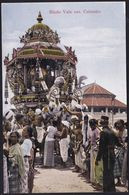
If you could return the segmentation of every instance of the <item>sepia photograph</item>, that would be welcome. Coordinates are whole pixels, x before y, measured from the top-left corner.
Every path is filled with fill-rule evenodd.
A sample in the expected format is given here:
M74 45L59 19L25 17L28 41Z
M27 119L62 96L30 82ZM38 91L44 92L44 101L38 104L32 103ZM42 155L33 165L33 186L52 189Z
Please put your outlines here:
M3 169L0 168L3 173L3 192L8 194L29 193L79 193L128 192L128 168L127 164L128 142L127 117L126 45L126 5L124 1L108 2L39 2L1 3L2 69L2 125L3 147Z

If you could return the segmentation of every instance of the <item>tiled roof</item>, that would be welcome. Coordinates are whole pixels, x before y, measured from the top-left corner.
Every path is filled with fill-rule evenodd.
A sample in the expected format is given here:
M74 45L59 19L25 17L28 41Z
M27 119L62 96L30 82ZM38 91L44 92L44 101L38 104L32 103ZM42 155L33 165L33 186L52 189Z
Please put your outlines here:
M92 107L90 106L97 107L111 107L113 106L119 108L125 108L127 107L126 104L123 103L116 99L115 98L116 96L112 93L107 90L96 83L93 83L89 84L83 87L82 90L84 95L84 99L82 101L83 104L87 104L85 105Z
M82 103L87 105L88 106L106 107L113 107L111 106L122 108L126 108L126 105L118 100L116 99L112 100L112 98L97 97L93 97L95 96L91 97L87 97L82 100Z
M93 83L91 84L86 87L85 88L84 92L85 96L87 94L103 94L115 96L115 95L110 92L99 85L95 83Z

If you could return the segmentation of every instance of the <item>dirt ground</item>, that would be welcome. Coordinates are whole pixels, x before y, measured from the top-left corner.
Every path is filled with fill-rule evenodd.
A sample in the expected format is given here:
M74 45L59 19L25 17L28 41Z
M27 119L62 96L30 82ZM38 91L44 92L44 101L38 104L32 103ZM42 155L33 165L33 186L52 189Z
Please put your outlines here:
M38 168L37 170L41 173L35 175L34 187L33 191L34 193L38 193L43 192L41 193L49 192L47 193L58 192L93 192L94 190L83 178L79 177L78 178L78 173L72 172L72 170L65 168L67 169L42 169Z
M79 177L79 173L72 172L72 168L67 168L63 169L59 168L50 168L52 169L44 168L36 168L38 172L35 176L34 183L33 193L51 193L72 192L98 192L90 185L92 184L87 183L84 177ZM116 189L120 192L125 192L126 189L124 187L120 187Z

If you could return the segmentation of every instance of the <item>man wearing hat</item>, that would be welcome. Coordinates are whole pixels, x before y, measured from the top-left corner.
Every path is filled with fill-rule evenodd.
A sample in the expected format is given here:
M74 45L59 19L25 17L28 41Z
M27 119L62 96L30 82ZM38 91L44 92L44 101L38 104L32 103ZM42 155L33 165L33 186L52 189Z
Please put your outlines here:
M64 77L60 76L56 78L54 82L54 83L50 89L49 94L48 92L47 98L49 102L53 102L58 105L59 103L60 105L60 100L59 102L61 92L62 90L63 85L65 84L65 80Z
M120 146L121 146L118 139L115 134L109 127L108 125L109 121L109 117L105 116L101 116L100 125L102 126L102 130L100 134L100 138L98 154L97 155L95 164L98 165L98 161L103 160L103 191L106 192L115 192L116 190L115 191L114 175L114 171L115 155L114 151L115 145Z

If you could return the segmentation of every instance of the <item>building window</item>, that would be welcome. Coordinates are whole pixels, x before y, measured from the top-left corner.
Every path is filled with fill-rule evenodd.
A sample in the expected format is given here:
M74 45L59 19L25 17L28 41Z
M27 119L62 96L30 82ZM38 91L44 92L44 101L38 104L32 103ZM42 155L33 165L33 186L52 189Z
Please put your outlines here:
M124 109L120 109L120 113L126 113L126 110Z
M101 112L101 113L106 111L106 108L102 107L95 107L94 110L94 112Z
M88 111L91 112L91 107L88 107Z
M108 112L112 112L112 108L108 108Z

